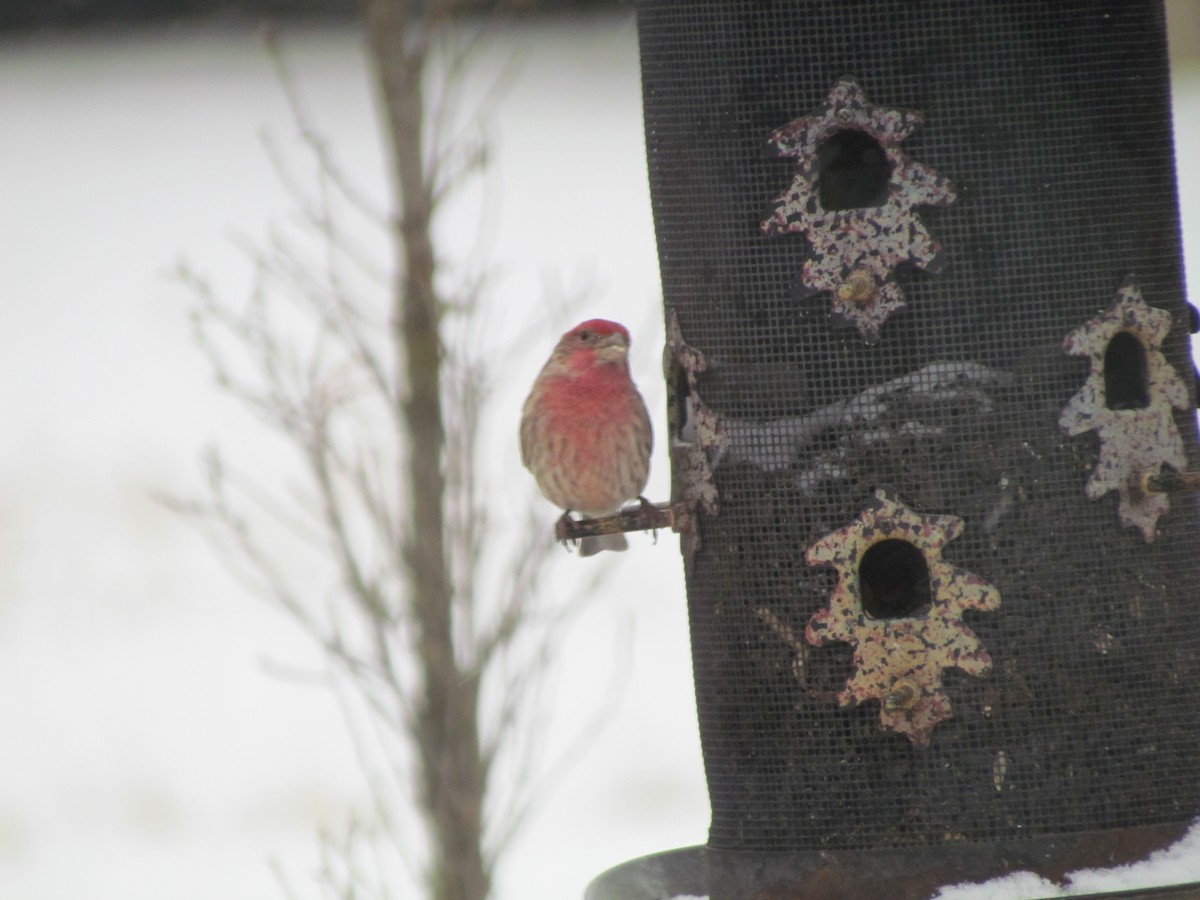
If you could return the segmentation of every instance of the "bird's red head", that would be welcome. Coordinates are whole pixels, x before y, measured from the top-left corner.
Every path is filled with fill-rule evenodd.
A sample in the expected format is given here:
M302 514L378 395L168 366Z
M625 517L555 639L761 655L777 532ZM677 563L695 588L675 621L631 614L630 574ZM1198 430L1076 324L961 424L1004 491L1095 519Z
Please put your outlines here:
M588 320L579 324L564 336L578 339L586 343L589 339L600 339L617 334L623 336L625 343L629 344L630 338L628 330L621 324L608 320L596 318Z
M551 359L558 360L556 366L578 374L598 366L606 369L612 364L618 364L624 368L628 365L626 355L628 351L630 339L627 329L618 323L602 319L591 319L579 324L562 336Z

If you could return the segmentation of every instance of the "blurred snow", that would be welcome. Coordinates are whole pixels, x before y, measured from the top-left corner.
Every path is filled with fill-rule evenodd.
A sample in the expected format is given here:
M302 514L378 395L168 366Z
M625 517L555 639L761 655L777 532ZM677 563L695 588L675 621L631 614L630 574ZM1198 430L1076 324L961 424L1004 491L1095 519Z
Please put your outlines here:
M200 449L215 438L251 471L269 472L281 449L217 392L187 329L188 297L168 273L183 256L232 299L247 295L250 268L230 238L259 236L291 214L259 140L264 131L285 149L296 141L276 76L254 33L179 30L127 36L9 39L0 56L0 104L10 124L0 148L6 212L0 218L5 300L0 306L0 410L11 427L0 458L0 722L0 896L41 898L258 898L282 895L267 863L276 858L295 887L310 893L319 827L339 828L363 794L339 703L326 690L282 677L264 665L315 671L321 660L288 620L233 582L195 531L153 501L154 491L197 492ZM635 32L628 16L577 27L549 25L524 29L494 53L494 70L519 57L495 115L496 166L488 191L490 235L449 223L460 254L481 253L499 266L492 294L500 323L542 321L536 344L508 366L511 381L496 392L507 431L496 438L497 510L520 510L534 488L519 465L515 434L523 394L560 332L573 325L542 310L547 281L590 290L580 314L621 318L634 332L636 370L652 409L664 408L658 358L663 336L641 130ZM565 777L543 789L543 804L501 872L500 897L578 897L594 874L625 858L705 839L707 808L692 697L681 566L675 538L636 539L626 555L584 562L564 554L553 575L560 598L576 588L579 564L616 567L607 591L577 625L555 677L560 704L543 737L551 752L570 747L614 676L626 685L620 705ZM283 42L308 105L345 169L383 200L381 155L357 34L345 30L289 34ZM667 495L666 456L659 446L651 495Z
M11 427L0 453L0 896L43 900L279 897L270 859L303 891L319 865L316 831L341 825L364 794L336 697L269 668L318 669L318 654L284 617L236 585L193 530L153 501L155 490L198 491L200 448L215 438L252 469L268 472L279 451L235 405L219 396L187 330L187 296L168 273L185 256L231 298L245 295L250 269L230 235L258 236L290 212L258 139L265 130L286 145L292 127L276 77L254 34L226 30L165 30L129 36L6 39L0 53L0 106L8 123L0 149L4 210L0 223L4 298L0 311L0 412ZM459 221L446 223L463 256L496 263L491 295L498 328L547 319L544 333L509 367L496 399L513 434L496 434L497 509L519 509L533 487L520 470L515 437L520 401L558 333L588 315L621 319L633 330L635 372L652 410L664 409L658 354L664 338L645 170L634 25L626 16L530 26L509 34L493 61L520 60L496 110L494 171L483 195L489 210L482 239ZM705 841L708 813L696 726L681 566L675 537L634 538L630 553L584 561L564 556L554 568L551 597L570 595L582 567L612 566L616 573L568 639L553 683L560 702L544 733L548 748L566 748L590 724L599 685L623 681L621 702L569 772L543 790L543 803L500 871L499 898L579 898L590 878L622 860ZM286 35L284 43L314 118L347 170L382 197L381 157L357 34L329 30ZM1180 81L1176 122L1180 147L1200 142L1200 72ZM589 288L587 303L568 320L542 307L547 283ZM1200 177L1191 166L1179 173L1184 205L1193 221L1200 206ZM649 496L667 496L667 458L660 438ZM1200 271L1200 228L1186 235L1191 271Z

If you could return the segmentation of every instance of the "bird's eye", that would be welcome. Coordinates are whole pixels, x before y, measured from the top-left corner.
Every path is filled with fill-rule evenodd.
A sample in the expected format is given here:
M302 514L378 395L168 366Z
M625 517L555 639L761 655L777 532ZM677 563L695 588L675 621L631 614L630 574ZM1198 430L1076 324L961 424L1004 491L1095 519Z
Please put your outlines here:
M587 330L582 330L578 335L581 341L586 342L592 341L593 333Z

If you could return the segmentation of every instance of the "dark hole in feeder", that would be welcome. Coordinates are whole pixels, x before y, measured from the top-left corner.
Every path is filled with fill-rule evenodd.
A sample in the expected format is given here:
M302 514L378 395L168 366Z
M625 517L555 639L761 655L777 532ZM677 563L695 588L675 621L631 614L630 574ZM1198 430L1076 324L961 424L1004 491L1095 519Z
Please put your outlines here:
M863 553L858 570L862 606L867 615L876 619L904 618L914 615L929 605L931 601L929 570L923 552L909 541L898 539L885 539L872 545Z
M676 430L675 437L681 441L688 443L694 443L696 439L693 417L693 405L690 393L686 389L688 385L684 382L684 390L678 391L674 397L675 409L675 416L674 423Z
M1113 410L1142 409L1149 405L1148 377L1146 353L1141 341L1131 332L1117 332L1109 342L1104 354L1104 374L1105 400L1107 408Z
M693 417L693 406L687 374L677 360L672 359L667 379L670 404L668 421L674 438L684 442L691 443L695 441Z
M818 146L816 187L822 208L828 211L880 206L887 202L887 188L891 175L891 165L881 145L867 133L854 130L842 130L834 133Z

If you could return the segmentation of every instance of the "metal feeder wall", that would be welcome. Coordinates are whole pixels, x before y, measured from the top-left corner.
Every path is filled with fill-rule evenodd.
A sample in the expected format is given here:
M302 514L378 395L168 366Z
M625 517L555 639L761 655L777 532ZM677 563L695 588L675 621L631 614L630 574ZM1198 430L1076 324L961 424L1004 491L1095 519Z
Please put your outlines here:
M638 11L650 178L667 317L675 498L695 511L684 544L698 712L713 816L706 848L645 863L641 871L721 900L736 897L930 897L944 883L1029 867L1054 878L1070 868L1136 859L1176 839L1200 810L1200 519L1193 493L1147 498L1148 479L1200 466L1176 200L1164 17L1159 0L789 0L642 0ZM607 893L601 878L589 897L656 895Z

